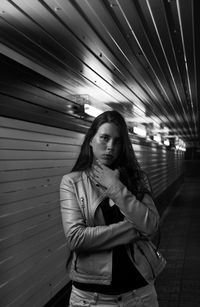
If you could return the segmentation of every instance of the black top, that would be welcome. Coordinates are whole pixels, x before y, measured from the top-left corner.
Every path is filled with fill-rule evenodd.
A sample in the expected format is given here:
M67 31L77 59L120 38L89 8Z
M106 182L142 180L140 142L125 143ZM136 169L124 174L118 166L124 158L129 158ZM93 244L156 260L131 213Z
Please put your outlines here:
M110 285L86 284L85 283L73 282L74 286L82 290L101 293L110 294L119 294L135 289L136 289L144 286L148 284L135 267L127 254L125 246L121 245L114 248L113 251L113 262L112 277L112 281ZM125 218L124 217L117 206L115 204L112 206L109 205L109 199L106 197L100 205L105 219L106 225L107 225L121 221Z

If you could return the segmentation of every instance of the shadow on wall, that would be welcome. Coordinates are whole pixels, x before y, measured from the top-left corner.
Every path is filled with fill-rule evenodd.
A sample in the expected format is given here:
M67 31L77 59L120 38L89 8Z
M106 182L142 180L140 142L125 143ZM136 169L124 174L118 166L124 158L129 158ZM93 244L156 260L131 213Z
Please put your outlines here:
M184 176L187 177L199 177L200 179L200 159L196 160L185 160L184 163Z
M187 177L199 177L200 179L200 147L193 147L191 148L187 148L185 155L184 168L184 176Z
M185 155L185 159L188 160L200 160L200 147L190 147L192 148L187 148Z

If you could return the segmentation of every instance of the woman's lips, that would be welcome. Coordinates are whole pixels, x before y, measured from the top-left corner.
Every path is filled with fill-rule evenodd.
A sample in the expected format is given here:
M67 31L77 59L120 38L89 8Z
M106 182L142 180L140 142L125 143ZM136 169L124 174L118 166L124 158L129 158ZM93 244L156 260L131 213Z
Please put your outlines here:
M112 160L113 159L113 155L109 154L104 154L102 157L102 159L107 160Z

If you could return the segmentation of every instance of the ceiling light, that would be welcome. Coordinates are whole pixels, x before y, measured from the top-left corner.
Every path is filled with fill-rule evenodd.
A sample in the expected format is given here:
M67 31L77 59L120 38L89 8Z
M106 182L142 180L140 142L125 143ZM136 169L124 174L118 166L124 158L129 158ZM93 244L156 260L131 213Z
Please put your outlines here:
M89 115L93 117L96 117L102 113L104 112L99 109L88 104L84 104L84 112Z

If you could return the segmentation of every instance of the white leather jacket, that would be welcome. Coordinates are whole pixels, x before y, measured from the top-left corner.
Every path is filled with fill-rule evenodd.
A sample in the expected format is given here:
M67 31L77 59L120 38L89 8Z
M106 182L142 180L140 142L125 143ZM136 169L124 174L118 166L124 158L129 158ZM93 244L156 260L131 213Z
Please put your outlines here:
M104 192L97 188L86 172L73 172L62 177L60 188L61 211L64 230L69 247L72 252L72 260L70 264L70 276L71 280L85 283L110 284L112 276L112 249L119 245L126 245L128 253L136 267L148 283L153 281L154 277L152 271L146 258L137 247L134 241L141 234L144 236L149 236L156 231L159 220L159 215L152 199L149 194L145 194L142 201L137 200L135 196L119 181L113 186L111 186ZM109 197L119 208L125 217L123 221L105 226L105 222L102 211L99 205L105 197ZM131 254L129 249L130 243L133 244L133 254Z

